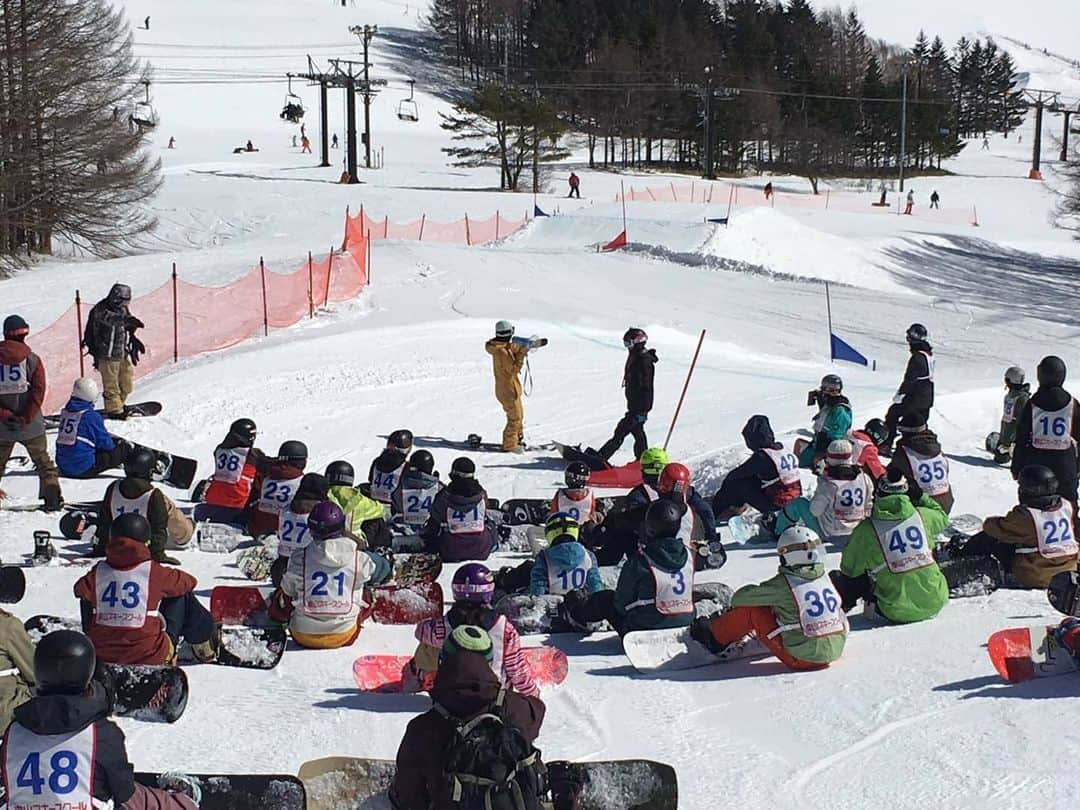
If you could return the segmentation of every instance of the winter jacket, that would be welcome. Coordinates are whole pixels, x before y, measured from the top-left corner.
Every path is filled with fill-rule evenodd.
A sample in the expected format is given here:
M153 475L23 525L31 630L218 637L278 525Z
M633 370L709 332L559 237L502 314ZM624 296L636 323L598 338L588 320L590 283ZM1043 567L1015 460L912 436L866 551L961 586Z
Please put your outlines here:
M687 541L692 540L696 541L704 539L711 540L716 534L716 521L711 504L691 485L687 491L685 501L692 511L693 530L688 537L682 538ZM644 510L637 507L646 507L661 496L653 486L644 483L634 488L626 497L625 503L629 510L637 510L630 513L633 517L636 525L639 525L644 518Z
M642 549L630 557L620 572L614 599L615 611L622 617L622 632L689 626L694 616L692 600L693 578L693 562L684 541L677 537L651 539ZM657 595L657 582L670 579L669 593ZM661 609L659 602L666 597L670 604ZM657 572L662 576L658 581Z
M825 454L830 443L846 437L852 426L852 412L850 403L845 396L833 397L827 404L822 405L813 422L814 434L813 440L803 448L799 455L800 466L811 470L817 458Z
M99 659L106 662L124 664L167 665L175 656L172 643L165 631L165 622L157 613L162 599L182 596L193 591L198 583L194 577L178 568L166 567L151 559L150 550L145 544L130 538L116 537L106 545L106 559L77 581L74 587L75 596L86 604L87 610L83 610L85 631L93 643ZM126 580L121 576L117 577L117 588L106 586L99 597L97 585L99 575L104 577L111 570L120 574L131 572L132 579ZM132 607L145 611L142 624L137 626L133 621L139 617L124 616L121 609ZM145 577L147 582L144 589L137 577Z
M903 379L897 391L897 397L905 412L930 410L934 403L934 364L932 347L926 341L912 341L910 345L911 355L906 367Z
M769 420L765 416L757 415L749 419L742 432L746 447L752 451L751 457L729 472L725 478L724 486L731 486L741 481L755 481L777 509L803 493L797 469L790 471L782 443L777 442Z
M128 760L123 733L117 725L107 718L112 709L110 699L101 683L92 680L89 692L83 695L56 695L36 696L14 710L14 723L33 734L45 736L77 733L93 726L96 733L93 750L93 797L103 802L113 801L118 808L135 794L134 769ZM6 787L10 796L9 779L17 778L17 772L6 766L3 770ZM3 750L0 750L0 763L7 764L7 746L11 732L10 728L4 738Z
M871 437L862 430L852 430L846 439L853 445L852 462L860 467L876 482L885 472L885 468L881 462L878 448Z
M3 372L0 382L0 441L14 441L21 442L44 435L45 428L41 410L46 394L46 377L44 363L24 342L17 340L2 340L0 344L0 368ZM10 417L15 417L19 423L17 429L11 430L5 424Z
M813 638L806 637L801 628L799 611L787 575L810 582L824 576L824 565L779 566L777 575L762 583L743 586L734 593L731 603L732 608L743 607L770 607L775 615L778 627L796 625L793 629L784 630L780 635L781 642L788 653L798 660L813 663L830 663L841 657L846 639L846 633L839 633Z
M522 397L523 391L519 377L530 347L508 340L494 338L485 342L485 350L492 356L496 398L504 405L517 401Z
M874 488L873 482L860 467L841 465L828 468L819 478L817 487L809 504L810 512L817 519L824 538L846 538L863 519L870 514ZM854 482L857 486L853 489L845 486L846 482Z
M385 449L371 464L368 479L372 498L380 503L389 504L392 494L399 484L408 459L407 453L395 448L390 447Z
M1077 554L1049 559L1038 552L1038 536L1034 516L1028 508L1022 505L1012 507L1007 515L1000 517L989 517L984 520L982 531L995 541L1017 547L1017 552L1012 556L1010 572L1020 586L1028 588L1047 588L1052 577L1057 573L1077 570ZM1061 507L1060 496L1054 505L1044 511L1054 511ZM1068 532L1075 537L1075 529L1071 524ZM1073 507L1065 502L1070 511Z
M1012 474L1015 479L1024 466L1035 464L1046 466L1053 470L1058 479L1060 495L1075 501L1077 493L1077 464L1076 445L1080 438L1080 406L1070 393L1060 386L1043 386L1027 401L1019 415L1011 465ZM1032 444L1034 407L1049 412L1060 411L1072 403L1072 416L1067 425L1067 436L1071 439L1070 447L1063 449L1037 449Z
M1002 416L999 433L998 445L1004 447L1010 447L1015 443L1020 416L1031 396L1030 391L1030 384L1025 383L1019 386L1009 386L1004 399Z
M126 511L141 514L149 521L151 528L150 552L154 560L160 560L164 557L168 540L168 508L164 494L149 482L141 479L128 477L111 483L106 490L97 522L96 537L100 544L108 543L113 520Z
M652 410L654 400L654 368L658 360L655 349L646 349L644 344L635 344L629 351L624 370L623 384L628 413L635 415L646 415Z
M34 646L20 620L4 610L0 610L0 673L5 673L0 676L0 729L6 729L11 721L14 709L31 698L34 684L33 663Z
M589 593L594 593L603 589L598 563L595 555L579 542L566 540L555 544L539 553L531 569L529 591L529 595L542 595L546 594L563 595L569 590L583 588Z
M286 557L305 548L311 540L307 525L307 517L317 504L322 502L323 498L311 493L304 492L301 488L293 498L288 507L279 514L278 526L276 532L279 541L278 550L279 556Z
M107 298L100 301L90 310L84 331L83 344L96 362L104 360L122 360L129 356L132 318L126 303L114 303Z
M396 518L400 518L406 525L418 530L427 522L435 495L444 488L437 474L431 475L415 469L407 469L402 474L398 484L391 497L391 513Z
M931 495L947 514L951 512L954 502L954 497L949 484L949 468L936 434L932 431L927 430L917 434L901 434L893 454L890 466L902 472L909 483L909 488L913 491L922 491ZM945 489L937 494L930 494L936 489Z
M391 804L398 810L455 810L458 806L449 795L449 785L444 774L456 732L453 724L434 708L409 722L397 754L395 775L390 790ZM501 686L482 656L471 653L459 653L451 658L440 670L431 693L432 700L456 718L466 720L482 712L495 702ZM545 711L544 705L539 698L507 692L504 707L507 719L530 743L538 737Z
M436 495L431 508L431 517L421 533L424 537L437 543L439 554L444 562L460 562L470 560L485 561L497 543L498 536L494 527L486 519L487 494L475 479L458 478L451 480L450 484Z
M590 488L572 489L564 487L557 490L549 505L549 514L563 512L570 515L580 524L592 523L599 524L603 518L603 510L594 493Z
M94 408L93 403L72 397L68 402L61 414L56 443L56 453L55 460L61 475L75 477L81 476L91 470L97 462L97 451L112 452L116 446L114 438L106 429L103 418Z
M382 549L389 548L392 542L392 536L385 519L385 509L383 505L363 494L360 489L343 485L330 487L328 499L339 506L346 515L346 526L349 532L364 539L370 549Z
M931 554L936 537L949 526L948 516L932 498L922 495L916 506L907 495L890 495L878 498L875 502L871 518L864 521L855 529L842 553L840 572L854 579L868 573L870 578L877 611L893 622L902 623L922 621L936 616L949 600L947 581L932 556L928 556L928 565L901 573L893 573L887 566L882 544L893 541L889 536L879 540L874 521L898 522L910 518L917 512L923 524L927 555Z
M214 450L214 473L203 500L208 504L235 509L245 509L253 499L253 493L257 492L254 484L268 464L265 454L257 448L245 445L228 437Z
M279 515L291 502L297 491L300 479L303 475L303 470L295 466L275 461L270 464L264 473L258 476L253 484L252 506L247 525L248 534L254 537L260 537L276 532L279 526Z

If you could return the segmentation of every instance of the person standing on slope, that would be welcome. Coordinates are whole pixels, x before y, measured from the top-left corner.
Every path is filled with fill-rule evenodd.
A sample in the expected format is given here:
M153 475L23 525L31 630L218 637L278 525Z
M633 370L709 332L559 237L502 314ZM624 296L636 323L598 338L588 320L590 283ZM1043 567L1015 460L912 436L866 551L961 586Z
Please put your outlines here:
M1030 385L1025 380L1025 373L1022 368L1014 366L1005 371L1004 383L1007 390L1004 400L1002 417L996 443L993 447L988 447L994 454L994 460L1000 464L1007 463L1011 460L1016 439L1019 417L1030 398Z
M1042 465L1054 472L1058 482L1058 493L1075 505L1077 500L1077 443L1080 438L1080 408L1071 394L1063 388L1066 377L1065 361L1056 356L1046 356L1037 367L1038 390L1024 406L1018 419L1017 434L1011 465L1014 480L1027 465Z
M623 386L627 405L626 413L616 426L612 437L597 451L605 461L610 459L622 445L626 437L632 435L634 439L634 455L637 459L649 448L644 426L654 403L654 368L658 360L655 350L646 348L648 337L642 328L630 327L623 336L623 343L629 353L624 368Z
M94 368L98 370L102 378L105 416L110 419L123 419L127 417L126 401L133 388L133 369L145 347L135 335L135 331L146 326L142 321L130 313L129 306L132 296L130 286L116 282L112 287L107 297L95 304L88 316L83 336L83 345L93 358Z
M921 417L923 425L927 423L934 403L934 372L935 364L932 347L928 342L928 335L926 327L918 323L913 323L907 328L906 339L909 345L910 355L903 379L889 408L885 420L889 435L879 449L887 454L891 452L900 419L909 413Z
M503 432L501 449L505 452L521 452L523 443L523 389L519 377L531 346L514 340L514 325L507 320L499 320L495 327L495 337L486 342L485 349L492 357L495 382L495 394L506 415L506 424Z
M573 197L580 199L580 178L572 171L568 177L569 189L568 198Z

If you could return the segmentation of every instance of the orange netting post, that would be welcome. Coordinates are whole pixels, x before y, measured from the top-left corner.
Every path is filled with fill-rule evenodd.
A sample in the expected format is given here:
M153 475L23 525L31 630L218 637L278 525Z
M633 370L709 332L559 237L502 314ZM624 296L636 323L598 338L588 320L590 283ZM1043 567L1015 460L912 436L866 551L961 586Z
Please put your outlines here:
M695 183L693 180L691 184L690 201L692 204L695 200Z
M85 363L82 348L83 326L82 322L81 303L80 293L77 288L75 295L75 301L77 320L77 337L76 342L79 359L80 377L85 376Z
M328 262L326 287L324 305L328 307L330 302L330 287L332 274L334 263L334 251L332 246L330 249Z
M178 325L178 276L175 262L172 263L172 290L173 312L174 363L178 363L179 348Z
M371 245L370 230L367 230L366 249L365 286L370 285L371 281Z
M263 313L264 327L264 336L268 336L269 323L268 312L268 304L265 266L262 257L260 257L259 265L260 269L262 292Z
M469 219L467 213L466 213L464 217L466 234L466 242L468 246L471 246L471 239Z
M424 228L426 221L426 212L422 216L419 230L418 241L422 241L423 237Z
M828 210L829 206L830 199L831 193L831 189L827 189L826 197L825 202L825 209Z
M676 190L673 181L671 181L670 184L673 195L673 200L678 203L678 199Z
M655 197L652 192L650 187L646 187L646 192L649 196L651 201L656 201Z
M388 215L384 215L384 239L388 239Z
M496 215L496 220L495 239L498 240L500 235L500 217L498 209Z
M346 249L348 245L348 240L350 224L350 209L347 204L346 210L345 227L345 231L342 244L344 249Z
M309 318L314 319L314 297L313 286L314 282L313 275L313 261L311 252L309 250L308 255L308 270L309 282L308 287L309 309Z

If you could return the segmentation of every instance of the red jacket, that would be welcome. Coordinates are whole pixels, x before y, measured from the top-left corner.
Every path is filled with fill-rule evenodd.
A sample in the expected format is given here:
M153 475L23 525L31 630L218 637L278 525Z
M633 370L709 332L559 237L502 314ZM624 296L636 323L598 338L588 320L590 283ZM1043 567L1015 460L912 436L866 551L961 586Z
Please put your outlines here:
M279 515L282 510L288 508L298 489L299 480L303 475L303 469L291 465L273 462L266 471L255 479L251 499L251 511L248 521L247 530L250 535L257 537L277 532L279 525Z
M859 466L875 481L885 474L885 469L881 462L878 449L869 435L859 430L853 430L850 437L853 445L853 461Z
M14 409L0 404L0 422L5 420L13 414L19 417L24 427L28 425L41 414L46 391L46 378L44 365L38 356L33 355L30 389L23 395L0 397L0 403L5 402L9 405L17 405ZM18 365L30 359L33 353L24 342L16 340L2 340L0 344L0 364L8 366Z
M130 538L119 537L111 540L106 547L106 559L77 581L74 587L75 596L89 605L92 616L86 629L100 660L110 663L148 665L167 665L173 657L172 643L165 631L164 621L156 614L162 599L181 596L193 591L197 583L194 577L179 569L164 566L151 560L150 548L145 544ZM106 620L105 616L119 607L146 612L142 625L117 626L132 619L132 615ZM105 587L99 600L97 578L103 565L122 575L115 579L116 587ZM143 577L148 581L144 592ZM100 624L108 620L110 625Z
M204 498L207 504L229 508L242 509L248 505L259 473L265 466L265 458L261 451L256 448L246 448L242 447L230 448L223 445L216 448L214 456L214 473ZM239 471L232 467L241 456L245 457Z

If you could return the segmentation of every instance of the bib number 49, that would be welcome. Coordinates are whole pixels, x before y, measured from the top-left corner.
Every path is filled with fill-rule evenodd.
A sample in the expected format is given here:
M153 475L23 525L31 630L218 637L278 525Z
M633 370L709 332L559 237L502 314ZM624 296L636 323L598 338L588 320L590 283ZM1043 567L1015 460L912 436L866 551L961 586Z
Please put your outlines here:
M888 546L889 550L901 554L905 553L909 550L916 551L922 548L926 542L922 532L918 526L909 526L903 535L898 528L890 533Z

